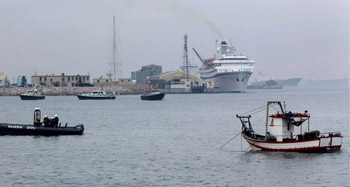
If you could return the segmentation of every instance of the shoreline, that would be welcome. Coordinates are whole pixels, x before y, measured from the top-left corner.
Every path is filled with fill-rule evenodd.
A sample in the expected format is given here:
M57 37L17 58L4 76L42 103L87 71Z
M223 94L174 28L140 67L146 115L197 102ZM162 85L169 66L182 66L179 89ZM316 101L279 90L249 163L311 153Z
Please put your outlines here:
M87 93L93 90L97 90L102 89L99 87L44 87L40 89L42 95L49 96L75 96L81 94ZM103 88L107 93L117 95L138 95L143 94L148 85L118 85L118 86L115 85L111 86L104 86ZM0 88L0 96L19 96L19 95L27 92L31 88L21 87L16 87L12 88ZM201 93L194 93L187 89L159 89L166 94L204 94L221 93L214 89L205 89L205 91Z
M100 87L44 87L40 89L39 89L43 95L48 96L74 96L74 95L87 93L93 90L98 90L102 88ZM125 85L121 86L104 86L103 91L104 89L107 93L111 93L117 95L127 95L142 94L147 86L148 85L131 85L123 86ZM0 88L0 96L18 96L21 94L25 93L32 88L20 87L16 87L14 88Z

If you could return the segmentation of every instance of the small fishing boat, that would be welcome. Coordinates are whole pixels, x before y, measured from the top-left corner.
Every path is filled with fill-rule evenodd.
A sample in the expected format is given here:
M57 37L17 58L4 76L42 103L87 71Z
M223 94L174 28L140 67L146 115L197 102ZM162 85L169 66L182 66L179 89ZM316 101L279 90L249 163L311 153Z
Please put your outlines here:
M94 90L86 94L77 95L77 96L79 99L80 100L99 100L114 99L116 98L115 95L111 95L107 94L104 90L100 89L102 90Z
M268 101L266 108L266 115L265 134L263 135L259 134L254 131L250 121L251 115L245 116L235 115L240 120L242 125L241 132L242 137L248 142L253 149L268 151L282 151L311 152L337 150L341 148L342 144L342 139L343 137L340 132L333 132L321 133L317 130L310 131L310 115L307 110L303 113L294 113L285 110L285 106L283 107L281 102L277 101ZM280 109L276 114L269 115L269 108L274 105L279 105ZM295 128L299 128L299 132L294 133ZM306 129L305 124L307 120L307 131L302 128ZM259 107L259 111L263 108Z
M81 124L71 127L67 127L67 123L64 125L58 124L58 118L53 118L49 120L41 122L40 120L41 118L41 112L39 108L36 108L34 112L34 121L33 125L27 124L16 124L4 123L0 123L0 135L33 135L48 136L69 135L82 135L84 131L84 126L85 125Z
M41 92L36 89L32 89L34 90L30 90L26 93L22 94L20 94L20 98L23 100L41 100L45 99L45 96L41 94Z
M144 91L146 92L142 95L141 96L141 100L161 100L163 99L165 95L164 93L160 93L159 89L153 88L148 88Z

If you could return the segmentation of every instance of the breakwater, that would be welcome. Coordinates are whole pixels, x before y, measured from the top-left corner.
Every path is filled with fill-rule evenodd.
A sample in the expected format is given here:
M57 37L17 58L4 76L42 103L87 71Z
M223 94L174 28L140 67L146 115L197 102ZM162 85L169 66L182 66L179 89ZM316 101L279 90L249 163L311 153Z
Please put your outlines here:
M78 94L88 93L90 91L94 90L101 89L101 87L43 87L39 89L42 93L43 95L52 96L77 95ZM145 88L147 88L147 85L114 85L110 86L104 86L103 89L108 93L112 93L118 95L122 95L139 94L143 93ZM20 87L17 87L13 88L0 88L0 96L17 96L23 93L25 93L31 88Z

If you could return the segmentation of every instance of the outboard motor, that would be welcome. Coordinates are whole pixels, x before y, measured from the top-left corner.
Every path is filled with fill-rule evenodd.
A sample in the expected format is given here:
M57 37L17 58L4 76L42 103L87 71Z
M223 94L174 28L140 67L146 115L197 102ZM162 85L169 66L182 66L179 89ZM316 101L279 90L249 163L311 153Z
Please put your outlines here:
M36 126L40 126L41 124L40 120L41 122L41 112L39 108L35 108L34 113L34 124L32 125Z

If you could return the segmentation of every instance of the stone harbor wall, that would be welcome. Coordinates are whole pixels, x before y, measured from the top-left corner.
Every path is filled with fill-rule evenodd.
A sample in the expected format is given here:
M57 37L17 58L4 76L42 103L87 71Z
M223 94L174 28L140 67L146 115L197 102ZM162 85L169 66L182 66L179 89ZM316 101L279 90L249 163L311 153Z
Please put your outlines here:
M43 95L52 96L74 95L86 93L93 90L98 90L102 88L100 87L44 87L39 89L42 93ZM139 94L143 93L145 88L147 88L147 85L119 85L117 86L114 85L110 86L104 86L103 89L108 93L112 93L116 95L138 94ZM0 96L17 96L23 93L26 93L31 88L20 88L14 87L16 88L0 88Z

